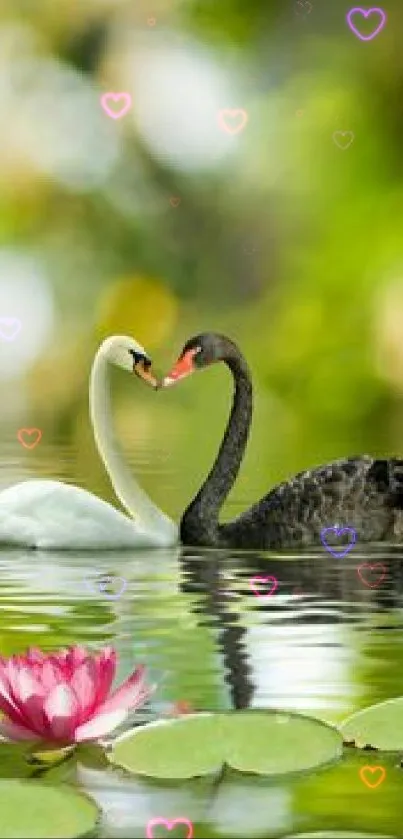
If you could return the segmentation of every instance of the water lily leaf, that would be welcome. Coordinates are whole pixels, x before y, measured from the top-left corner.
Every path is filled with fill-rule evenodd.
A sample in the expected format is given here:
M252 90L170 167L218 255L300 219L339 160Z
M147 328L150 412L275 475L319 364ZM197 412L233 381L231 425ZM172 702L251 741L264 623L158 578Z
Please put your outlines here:
M358 748L369 746L385 751L399 751L403 749L403 696L373 705L354 714L345 720L340 726L340 730L346 743L353 741Z
M219 726L218 715L207 713L201 713L167 721L163 720L151 723L124 734L114 742L111 754L107 756L111 761L136 774L144 774L152 777L181 779L213 774L222 766L222 743L218 733Z
M0 839L49 839L71 839L84 836L95 830L98 816L98 809L90 799L68 787L52 787L40 784L34 781L14 780L0 780Z
M342 738L337 730L320 721L296 714L289 714L273 711L237 711L218 714L203 713L145 725L127 733L116 740L108 757L114 763L131 772L160 778L181 779L212 774L220 770L225 763L238 771L266 775L276 775L310 770L339 758L342 753Z
M301 715L275 712L239 712L239 714L224 715L225 761L233 768L243 772L252 772L266 775L305 771L327 763L341 756L342 752L342 739L338 731L325 723L315 719Z

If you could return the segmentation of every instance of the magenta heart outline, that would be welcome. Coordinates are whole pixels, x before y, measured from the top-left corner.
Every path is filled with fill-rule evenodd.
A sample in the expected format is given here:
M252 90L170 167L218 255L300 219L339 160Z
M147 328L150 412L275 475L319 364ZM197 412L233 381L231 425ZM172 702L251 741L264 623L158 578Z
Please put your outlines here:
M321 531L321 539L322 543L326 550L330 553L336 558L342 558L351 550L354 545L356 541L356 532L353 528L349 527L338 528L336 525L331 527L325 528ZM331 547L327 544L325 534L331 531L335 533L336 537L338 537L344 533L348 532L352 534L352 542L341 552L334 551Z
M102 107L107 114L109 116L114 119L120 118L126 114L130 108L132 103L132 99L130 94L125 92L117 93L109 92L102 95L101 99L101 103ZM116 112L111 110L108 104L108 99L111 99L115 102L123 98L125 101L125 103L120 111Z
M353 33L360 39L363 41L368 41L373 39L382 29L386 22L386 14L381 8L373 8L366 10L359 7L355 7L348 12L346 18L348 25ZM351 19L353 15L357 13L363 15L366 20L371 14L376 13L380 15L381 19L379 24L372 34L366 35L361 34Z
M168 829L166 830L171 830L178 824L184 824L188 828L188 832L185 839L193 839L193 825L191 821L187 818L179 817L181 818L174 819L154 818L150 820L147 824L147 830L146 835L147 839L155 839L154 835L152 831L153 827L157 825L162 825Z
M255 576L250 579L250 586L254 594L259 597L269 597L274 594L278 587L278 580L274 576L270 575L266 577L260 576ZM260 593L256 588L256 582L264 583L264 584L270 581L273 581L273 585L270 591L265 594Z

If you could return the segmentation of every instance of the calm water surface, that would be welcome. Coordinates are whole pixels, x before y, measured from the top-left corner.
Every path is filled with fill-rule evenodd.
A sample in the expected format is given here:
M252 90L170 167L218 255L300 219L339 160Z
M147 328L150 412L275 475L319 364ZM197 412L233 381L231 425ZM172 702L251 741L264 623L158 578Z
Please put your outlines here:
M0 552L1 626L0 655L10 655L34 644L48 650L75 643L96 647L109 643L119 652L118 682L126 677L139 662L145 662L159 688L138 718L139 723L165 715L174 702L186 701L199 710L242 708L276 708L312 714L330 722L339 721L357 709L403 693L403 551L375 546L364 553L358 544L344 559L336 559L324 551L289 556L185 550L93 553L55 553L12 550ZM96 761L67 770L66 779L87 791L97 800L104 814L98 835L104 837L145 837L149 819L185 816L194 823L195 837L279 837L327 831L352 831L395 836L403 836L403 770L397 769L398 758L364 751L359 758L347 749L343 760L331 768L277 781L226 774L218 785L205 779L175 785L129 779ZM64 460L55 461L55 451L44 449L16 461L4 451L1 485L34 476L72 480L69 453L64 450ZM370 559L386 565L387 575L378 588L365 587L356 569ZM385 782L374 790L363 786L358 770L365 764L386 766ZM251 576L272 574L279 582L273 597L258 598L250 588ZM111 600L98 589L103 573L124 580L128 584L119 599ZM183 837L187 830L155 831L155 836ZM76 482L100 494L95 482L84 476ZM9 764L0 768L2 776L19 775ZM132 464L137 473L147 470L147 456L141 464ZM169 475L160 475L169 493Z

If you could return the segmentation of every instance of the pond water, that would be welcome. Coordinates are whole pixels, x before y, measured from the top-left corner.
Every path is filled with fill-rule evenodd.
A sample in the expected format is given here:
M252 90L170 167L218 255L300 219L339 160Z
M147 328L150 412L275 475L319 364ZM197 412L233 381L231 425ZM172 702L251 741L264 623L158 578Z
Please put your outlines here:
M297 556L183 549L111 553L7 551L0 552L1 636L0 655L10 655L34 645L50 650L78 642L95 648L111 643L119 654L118 681L124 680L139 662L145 663L158 689L138 716L138 724L167 715L175 702L187 702L197 710L273 708L313 715L329 722L339 722L357 709L403 694L403 553L395 548L374 546L364 553L359 544L341 560L322 550ZM167 783L132 779L105 765L97 757L55 769L54 783L74 783L95 798L104 814L97 835L104 837L145 837L149 820L183 818L192 821L195 839L214 837L280 837L341 831L392 836L403 836L403 774L397 757L345 748L344 760L316 772L272 779L242 776L228 770L220 779ZM68 467L54 468L54 452L43 452L29 463L12 463L2 477L2 485L38 474L70 479ZM360 780L359 769L366 765L383 765L386 779L374 790ZM251 577L271 574L279 583L272 596L259 596L252 590ZM115 588L127 584L118 599L111 599L99 587L105 573L115 578ZM21 767L9 761L0 764L1 777L20 777ZM186 837L186 828L178 827L168 831L162 827L154 830L155 837ZM384 578L377 583L376 572L359 568L370 561L385 566ZM90 479L80 483L97 492Z

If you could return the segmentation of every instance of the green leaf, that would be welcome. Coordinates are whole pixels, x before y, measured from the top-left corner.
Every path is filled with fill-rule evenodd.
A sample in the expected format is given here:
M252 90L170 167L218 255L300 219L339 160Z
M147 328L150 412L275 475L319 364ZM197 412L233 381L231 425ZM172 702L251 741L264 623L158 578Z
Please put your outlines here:
M0 839L51 839L71 839L84 836L94 831L98 816L98 808L90 799L68 787L49 787L33 781L15 780L1 780L0 785Z
M358 748L362 748L368 745L383 751L399 751L403 749L403 696L373 705L354 714L345 720L340 726L340 730L346 742L353 741Z
M171 778L180 779L212 774L218 770L222 764L222 743L219 734L219 715L208 713L201 713L172 720L154 722L140 727L123 735L114 742L112 751L108 756L111 761L135 773L161 778Z
M203 713L146 725L129 732L116 740L108 757L112 762L134 773L160 778L181 779L212 774L218 771L226 764L239 771L267 775L276 775L310 770L340 757L342 753L342 738L337 730L320 721L304 716L273 711L237 711L226 713Z
M266 775L305 771L334 760L342 755L342 740L337 730L318 720L300 715L274 712L246 712L224 715L225 761L233 768L243 772L252 772Z
M31 761L31 755L30 744L25 741L16 743L0 742L0 778L27 778L35 772L35 767Z

